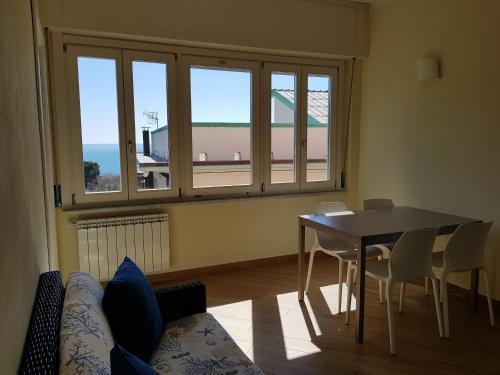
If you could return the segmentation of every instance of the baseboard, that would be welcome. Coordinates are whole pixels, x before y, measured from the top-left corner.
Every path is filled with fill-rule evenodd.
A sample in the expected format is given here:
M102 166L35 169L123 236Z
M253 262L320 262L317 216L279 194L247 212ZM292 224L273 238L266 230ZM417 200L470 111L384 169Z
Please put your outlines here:
M249 268L274 265L293 261L297 259L297 254L290 254L287 255L263 258L216 265L169 272L160 274L150 275L147 276L152 284L176 280L196 279L201 277L201 276L222 271L247 269Z

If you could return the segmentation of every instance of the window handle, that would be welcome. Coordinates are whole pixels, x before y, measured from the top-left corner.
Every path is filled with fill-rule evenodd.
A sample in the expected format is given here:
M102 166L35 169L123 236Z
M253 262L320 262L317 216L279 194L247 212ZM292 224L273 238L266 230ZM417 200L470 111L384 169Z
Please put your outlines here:
M129 159L132 159L133 157L133 144L131 140L128 141L127 150Z
M307 148L307 140L302 140L301 143L301 145L303 148Z

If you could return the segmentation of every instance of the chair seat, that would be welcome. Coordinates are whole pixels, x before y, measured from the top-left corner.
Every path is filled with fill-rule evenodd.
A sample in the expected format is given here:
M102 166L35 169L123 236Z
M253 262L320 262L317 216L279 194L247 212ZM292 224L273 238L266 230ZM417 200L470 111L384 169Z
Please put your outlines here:
M321 248L321 250L331 255L335 256L344 260L356 260L358 255L358 250L351 247L346 246L341 248L336 248L332 250ZM366 258L373 258L382 255L382 251L374 246L366 246Z
M437 252L432 254L432 263L433 267L442 268L443 268L444 264L444 252Z
M389 276L388 259L381 259L383 260L378 260L370 262L367 262L365 268L368 275L377 279L387 279Z

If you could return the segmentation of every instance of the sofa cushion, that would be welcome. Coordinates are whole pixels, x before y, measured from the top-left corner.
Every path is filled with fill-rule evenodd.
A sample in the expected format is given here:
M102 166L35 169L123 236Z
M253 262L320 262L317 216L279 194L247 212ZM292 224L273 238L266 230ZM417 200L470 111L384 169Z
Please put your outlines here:
M110 359L110 352L114 345L112 334L101 305L104 291L99 283L88 274L81 272L75 272L70 275L66 287L65 297L61 319L60 346L60 374L111 374Z
M156 348L164 330L164 324L155 294L148 280L132 260L126 257L116 272L112 280L107 284L103 299L103 307L115 339L117 343L130 353L147 362Z
M124 349L117 344L116 344L111 353L111 366L112 374L129 375L158 375L158 372L146 363L140 359L129 353Z
M209 375L222 374L234 374L250 375L263 374L261 370L249 360L224 329L210 313L200 313L168 323L166 330L156 350L151 358L150 365L161 374L205 374Z

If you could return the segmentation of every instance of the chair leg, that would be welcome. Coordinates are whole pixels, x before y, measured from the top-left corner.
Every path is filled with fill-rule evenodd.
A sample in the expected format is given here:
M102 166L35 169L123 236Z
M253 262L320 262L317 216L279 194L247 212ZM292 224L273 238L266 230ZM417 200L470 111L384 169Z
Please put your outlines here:
M406 284L405 282L401 282L400 291L399 309L400 314L402 311L403 313L403 307L405 292Z
M483 271L485 286L486 294L488 305L490 320L490 324L491 326L495 326L494 314L493 309L492 301L490 293L489 283L487 271L486 269L483 269Z
M311 275L312 271L315 253L316 251L311 250L309 257L309 262L308 271L305 289L305 293L308 293L310 282Z
M342 313L341 312L342 296L343 276L343 262L340 258L339 260L339 271L338 287L338 314Z
M442 277L441 278L441 287L440 296L442 301L443 309L444 332L444 336L445 338L449 338L450 337L449 332L449 322L448 303L447 282L447 274L443 273Z
M443 331L443 325L440 304L438 294L437 285L437 281L435 278L431 278L433 290L434 299L437 317L438 322L439 334L441 338L444 336ZM425 279L428 280L428 278Z
M346 315L345 324L349 324L351 307L351 302L352 292L353 282L352 278L354 272L353 272L356 267L356 265L355 265L350 262L348 264L347 278L347 282L348 288L347 294Z
M389 281L386 285L387 308L388 320L389 331L390 341L390 353L392 354L396 354L395 345L394 327L393 316L392 291L392 285Z
M381 280L378 281L379 291L379 303L382 304L383 304L384 300L383 287L383 281ZM382 260L383 258L383 256L378 256L378 260Z
M425 295L428 296L429 294L429 278L427 277L425 277Z

